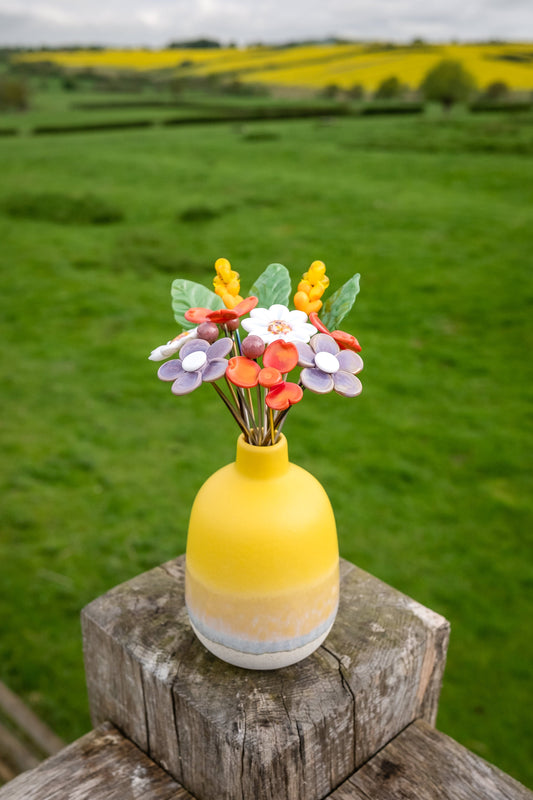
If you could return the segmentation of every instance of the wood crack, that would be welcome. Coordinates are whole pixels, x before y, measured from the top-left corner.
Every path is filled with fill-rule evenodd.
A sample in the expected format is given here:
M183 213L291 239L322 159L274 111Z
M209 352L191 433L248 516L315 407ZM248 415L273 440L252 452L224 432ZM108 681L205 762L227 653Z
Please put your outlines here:
M176 736L178 757L179 763L179 778L180 782L183 782L182 756L180 742L180 737L176 705L176 699L172 686L170 690L171 697L173 720L174 727Z
M146 735L146 752L149 756L151 754L150 743L150 738L149 717L148 712L144 678L143 669L141 665L139 665L139 670L141 690L143 704Z
M241 796L242 800L246 800L245 787L244 775L245 769L245 749L247 728L246 719L246 709L243 704L243 733L241 755L241 774L240 778L241 790Z
M355 694L350 685L343 670L343 665L340 657L338 656L331 650L323 644L322 647L326 652L334 658L337 663L342 686L350 695L352 704L353 726L353 749L354 769L357 765L356 752L357 724L356 701Z
M304 735L299 722L291 717L286 701L283 681L281 681L280 688L280 695L283 707L289 721L290 730L296 727L298 738L298 743L301 763L304 764Z

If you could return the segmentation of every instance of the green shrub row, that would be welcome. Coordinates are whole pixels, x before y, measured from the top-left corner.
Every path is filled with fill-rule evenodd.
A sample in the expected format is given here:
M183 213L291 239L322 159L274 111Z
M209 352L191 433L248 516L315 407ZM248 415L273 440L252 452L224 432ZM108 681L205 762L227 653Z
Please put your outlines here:
M147 119L141 120L115 121L92 123L84 123L53 125L43 125L34 127L32 131L36 135L45 134L53 134L64 133L101 131L140 128L146 128L155 124L153 120Z

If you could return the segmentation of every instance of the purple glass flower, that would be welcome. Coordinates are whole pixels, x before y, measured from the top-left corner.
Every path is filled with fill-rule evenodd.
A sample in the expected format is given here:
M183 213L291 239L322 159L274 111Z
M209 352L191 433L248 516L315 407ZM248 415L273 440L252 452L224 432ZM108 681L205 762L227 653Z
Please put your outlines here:
M186 342L180 349L180 358L165 362L159 369L157 375L163 381L173 382L170 390L177 395L183 395L191 392L197 388L204 382L213 382L224 376L227 366L227 356L233 347L233 343L229 336L218 340L211 344L201 339L194 339Z
M309 344L295 342L299 353L299 365L303 367L300 376L300 380L305 387L318 394L324 394L334 390L339 394L346 397L354 397L360 394L362 390L362 384L355 374L363 370L363 360L359 355L351 350L341 350L333 338L327 334L317 333L310 340Z

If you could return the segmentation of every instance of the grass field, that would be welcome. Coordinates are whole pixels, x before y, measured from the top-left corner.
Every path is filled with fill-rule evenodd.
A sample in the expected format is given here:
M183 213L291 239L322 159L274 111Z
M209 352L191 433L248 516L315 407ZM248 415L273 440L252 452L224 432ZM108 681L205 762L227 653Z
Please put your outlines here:
M0 187L2 394L0 642L0 678L18 692L67 740L89 729L78 614L83 605L112 586L184 551L188 512L196 491L212 470L233 459L237 430L210 387L178 400L155 378L156 366L146 358L151 349L176 334L170 307L170 283L177 275L210 283L214 259L225 255L240 272L245 290L270 261L284 262L296 280L315 258L325 260L333 289L357 270L361 273L361 295L344 327L357 335L364 349L363 395L355 400L307 395L285 426L292 459L314 473L328 490L336 513L342 555L451 619L452 636L438 723L440 729L532 786L530 689L532 656L531 483L531 254L533 250L533 116L451 117L405 119L341 119L330 124L308 121L0 140L3 179ZM112 206L121 218L106 225L92 225L73 215L54 222L56 208L88 192L94 207Z
M86 68L125 70L176 70L178 74L185 76L225 75L247 82L275 85L321 88L333 83L345 89L359 83L368 91L374 91L382 80L394 75L412 89L418 87L427 71L443 58L461 60L474 76L480 87L484 88L494 81L505 81L511 89L529 91L533 90L533 43L518 43L468 44L420 44L412 46L394 46L382 43L345 43L302 45L284 48L263 46L238 49L195 49L74 51L33 53L20 56L21 60L31 61L48 60L73 69Z

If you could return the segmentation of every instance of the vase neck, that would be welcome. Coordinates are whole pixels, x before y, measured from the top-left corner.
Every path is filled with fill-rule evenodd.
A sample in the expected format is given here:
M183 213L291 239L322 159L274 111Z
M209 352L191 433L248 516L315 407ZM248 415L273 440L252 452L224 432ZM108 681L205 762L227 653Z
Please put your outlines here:
M278 442L270 446L259 446L246 443L242 434L237 441L236 468L248 477L260 479L278 477L282 476L289 469L288 447L286 438L281 434Z

